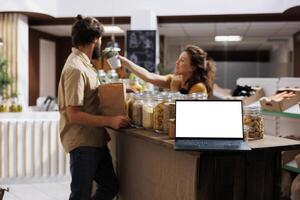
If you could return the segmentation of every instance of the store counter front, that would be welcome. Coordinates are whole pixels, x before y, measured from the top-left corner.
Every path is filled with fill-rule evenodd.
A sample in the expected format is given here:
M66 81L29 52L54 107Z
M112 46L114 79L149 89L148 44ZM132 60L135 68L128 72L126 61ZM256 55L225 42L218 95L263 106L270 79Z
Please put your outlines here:
M0 113L0 155L1 159L0 166L0 181L2 184L11 183L17 183L36 182L52 180L67 180L69 177L69 157L64 151L59 138L59 112L27 112L13 113Z
M190 200L203 199L207 200L230 199L272 200L280 198L281 174L282 163L281 155L282 151L300 149L300 141L298 141L265 135L264 139L249 141L248 144L253 150L245 152L238 152L210 151L206 152L188 151L174 151L174 140L170 139L167 135L157 133L151 130L130 128L117 130L109 129L108 130L112 138L111 146L111 151L120 181L120 199L125 200Z

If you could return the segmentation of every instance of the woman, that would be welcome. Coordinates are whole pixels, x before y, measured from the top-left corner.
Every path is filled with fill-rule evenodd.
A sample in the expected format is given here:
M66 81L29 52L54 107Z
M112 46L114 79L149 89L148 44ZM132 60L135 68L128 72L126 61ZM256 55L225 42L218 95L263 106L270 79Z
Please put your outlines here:
M181 54L176 62L175 74L172 74L164 76L152 73L141 67L135 64L126 58L121 56L119 56L121 60L122 64L144 81L149 82L159 87L168 88L172 91L179 91L184 94L199 93L197 92L207 93L208 97L212 97L213 88L213 84L215 76L215 66L212 60L207 58L207 53L200 48L194 45L187 45Z

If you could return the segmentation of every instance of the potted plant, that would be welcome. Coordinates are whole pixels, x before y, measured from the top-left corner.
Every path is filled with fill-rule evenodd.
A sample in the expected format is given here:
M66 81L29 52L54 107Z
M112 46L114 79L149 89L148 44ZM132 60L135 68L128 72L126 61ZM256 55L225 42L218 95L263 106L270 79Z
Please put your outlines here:
M4 97L3 96L4 94L4 90L12 83L12 79L9 76L7 70L7 61L4 57L0 55L0 96Z
M5 101L7 98L7 96L3 96L6 94L4 92L7 87L12 83L12 79L9 76L7 70L7 63L6 59L2 56L0 54L0 112L6 112L8 111L8 107Z
M112 69L115 69L121 67L121 63L119 58L118 57L120 49L121 48L108 47L103 50L103 54L104 56L107 60Z

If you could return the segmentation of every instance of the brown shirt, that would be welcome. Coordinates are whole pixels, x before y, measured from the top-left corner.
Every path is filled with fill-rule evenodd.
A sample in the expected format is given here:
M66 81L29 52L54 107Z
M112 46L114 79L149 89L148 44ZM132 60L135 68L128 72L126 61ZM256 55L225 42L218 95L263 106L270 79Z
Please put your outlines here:
M103 127L95 127L76 124L71 124L66 113L66 107L71 106L81 106L81 110L84 112L95 115L99 115L99 110L98 87L100 83L97 78L97 74L86 54L75 48L72 48L72 52L69 56L63 68L60 79L58 90L58 100L60 115L60 137L64 148L67 153L78 147L83 146L100 147L106 145L109 140L109 136L108 135Z

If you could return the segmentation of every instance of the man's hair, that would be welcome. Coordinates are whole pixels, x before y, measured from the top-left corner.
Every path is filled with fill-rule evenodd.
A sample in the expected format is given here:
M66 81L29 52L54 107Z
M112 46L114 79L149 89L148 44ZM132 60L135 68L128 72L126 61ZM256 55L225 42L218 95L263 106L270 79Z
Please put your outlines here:
M103 25L96 19L92 17L87 17L83 18L81 15L77 15L75 23L72 26L72 42L73 46L87 45L91 43L96 39L97 39L103 35L104 29Z

